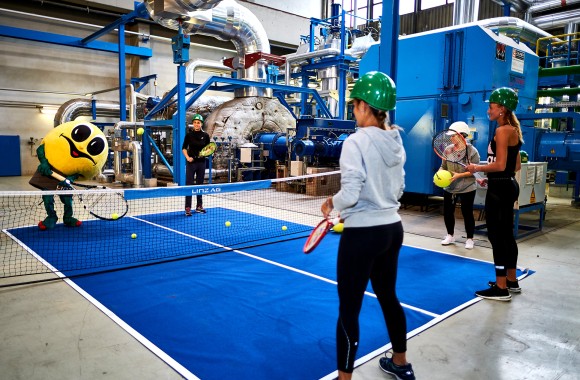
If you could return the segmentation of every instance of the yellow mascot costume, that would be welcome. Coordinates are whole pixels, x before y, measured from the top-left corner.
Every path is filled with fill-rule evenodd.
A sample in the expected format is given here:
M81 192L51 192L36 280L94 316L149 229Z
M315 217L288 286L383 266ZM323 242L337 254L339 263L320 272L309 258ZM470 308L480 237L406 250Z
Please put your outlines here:
M66 177L68 181L73 182L78 178L89 179L98 174L106 161L108 153L108 145L105 135L97 126L85 121L72 121L60 125L51 130L43 139L37 150L37 154L40 164L29 183L33 186L42 190L56 190L67 186L66 184L51 176L54 172ZM44 220L39 222L38 226L41 230L45 230L54 228L58 219L54 206L54 197L50 195L42 196L47 216ZM72 196L68 195L58 196L64 205L63 221L65 226L72 227L78 227L83 223L73 217Z

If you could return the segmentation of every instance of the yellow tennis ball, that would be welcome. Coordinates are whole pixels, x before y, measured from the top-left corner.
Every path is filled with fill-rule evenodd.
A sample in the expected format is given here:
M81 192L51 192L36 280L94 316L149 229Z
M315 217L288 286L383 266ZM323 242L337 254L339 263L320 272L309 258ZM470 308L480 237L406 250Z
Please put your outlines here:
M231 222L230 221L226 221L225 224L226 227L230 227L231 226Z
M287 230L287 226L283 225L285 226L282 226L282 230L285 230L283 231Z
M137 234L133 233L131 236L132 239L136 239L137 238Z
M119 218L119 215L117 213L113 213L111 216L112 219L115 220Z
M342 233L344 229L344 223L337 223L339 224L335 224L333 228L333 231L337 233Z
M141 127L137 129L137 135L143 135L144 132L144 128Z
M443 188L449 186L451 183L451 179L453 176L450 171L444 170L440 170L435 173L435 174L433 178L433 181L436 186Z

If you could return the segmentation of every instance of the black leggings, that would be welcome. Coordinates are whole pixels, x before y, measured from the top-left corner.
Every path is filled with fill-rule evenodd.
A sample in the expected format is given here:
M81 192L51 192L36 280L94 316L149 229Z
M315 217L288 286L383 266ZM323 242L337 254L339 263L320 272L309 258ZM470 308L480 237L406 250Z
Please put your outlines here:
M459 193L455 194L455 199L459 198L461 202L461 210L464 222L467 239L472 239L474 235L475 225L475 219L473 215L473 206L476 193L475 190L467 193ZM454 235L455 221L455 203L453 198L453 194L446 191L444 191L444 220L447 232L450 235Z
M513 213L514 202L518 199L519 193L519 185L515 179L489 179L485 203L486 221L488 236L492 246L496 276L505 277L507 273L507 269L515 269L517 264L518 252L518 247L514 236L513 225Z
M195 185L203 184L205 175L205 162L188 162L186 165L186 185ZM186 196L185 201L185 207L191 208L192 200L192 196ZM196 199L196 206L202 206L202 196L197 194Z
M399 252L403 241L403 229L401 221L393 224L369 227L353 228L345 228L339 244L337 270L338 292L340 304L337 326L337 368L341 371L352 373L359 340L359 316L365 292L369 279L380 304L394 351L400 353L406 352L406 318L396 294L396 283Z

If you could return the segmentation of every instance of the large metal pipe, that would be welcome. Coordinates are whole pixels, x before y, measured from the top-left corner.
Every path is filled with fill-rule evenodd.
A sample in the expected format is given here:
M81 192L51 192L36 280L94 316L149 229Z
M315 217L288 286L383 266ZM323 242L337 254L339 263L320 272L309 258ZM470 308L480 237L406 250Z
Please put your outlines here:
M456 0L454 4L453 21L453 25L459 25L477 21L478 20L479 6L479 0Z
M500 33L512 37L519 37L520 41L527 42L534 44L540 38L553 36L551 34L546 32L538 27L514 17L500 17L496 18L477 21L477 24L492 30L496 30Z
M72 99L62 104L55 115L54 122L55 127L65 122L74 120L80 116L93 116L93 100L81 98L82 99ZM110 101L95 100L94 103L95 112L98 117L109 117L120 118L120 102ZM129 118L129 121L135 121L136 117L137 97L145 100L149 97L141 94L137 94L132 84L125 85L129 90L130 100L127 105ZM105 93L118 90L120 87L110 88L111 89L100 90L92 93L93 96L99 94Z
M285 69L285 84L288 85L290 84L290 73L292 64L301 61L309 59L330 56L335 56L340 54L340 49L334 48L330 48L326 49L319 50L303 53L294 53L283 56L286 58Z
M135 129L144 126L144 122L128 122L120 121L115 124L115 136L113 149L114 153L114 158L113 163L115 176L115 180L128 183L133 183L133 187L143 187L142 152L141 144L137 141L122 140L119 136L121 136L121 130L126 129ZM133 155L132 159L133 169L132 173L125 173L122 171L121 152L130 151Z
M576 95L580 94L580 87L573 87L571 88L563 88L544 90L538 90L537 95L539 97L560 97L564 95Z
M580 3L580 0L567 0L563 2L562 0L546 0L548 1L537 2L533 2L533 5L530 5L526 11L526 14L532 15L535 13L539 13L553 10L557 10L559 9L563 11L562 7Z
M66 122L74 120L80 116L92 116L93 106L93 101L89 99L84 99L80 98L70 100L62 104L55 115L54 122L55 127ZM95 106L97 117L106 117L119 118L120 114L120 107L119 102L113 101L109 101L95 100Z
M574 65L570 66L566 66L547 68L541 68L540 66L539 73L538 77L545 77L552 76L567 75L580 74L580 65Z
M186 81L189 83L195 83L195 73L198 71L202 71L211 73L222 74L227 74L232 73L233 69L224 65L220 62L202 59L190 60L186 65Z
M580 10L572 10L565 12L536 17L532 20L533 24L540 28L545 29L550 29L555 28L566 27L570 23L575 23L580 22Z
M176 1L148 0L146 5L152 18L157 22L169 28L179 30L180 21L184 33L204 35L227 41L231 41L234 45L238 54L237 64L237 78L246 79L262 82L267 82L267 61L259 60L247 68L245 62L245 55L260 52L270 54L270 46L265 29L253 13L233 0L223 0L216 5L213 0L210 5L215 5L212 9L205 11L190 11L182 7L181 16L173 17L182 1ZM255 96L272 97L272 90L252 87L235 89L235 97ZM156 5L159 1L167 7L168 2L171 6L171 10L163 13L155 10ZM173 18L164 18L169 16Z

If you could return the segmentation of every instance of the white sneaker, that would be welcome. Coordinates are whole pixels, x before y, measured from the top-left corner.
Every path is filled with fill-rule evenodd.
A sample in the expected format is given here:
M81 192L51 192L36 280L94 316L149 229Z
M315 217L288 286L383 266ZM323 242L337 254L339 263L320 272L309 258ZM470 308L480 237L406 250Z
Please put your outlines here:
M442 245L449 245L455 242L455 240L453 236L448 234L441 242Z
M473 239L467 239L465 243L465 248L468 249L473 249L474 247L474 243Z

